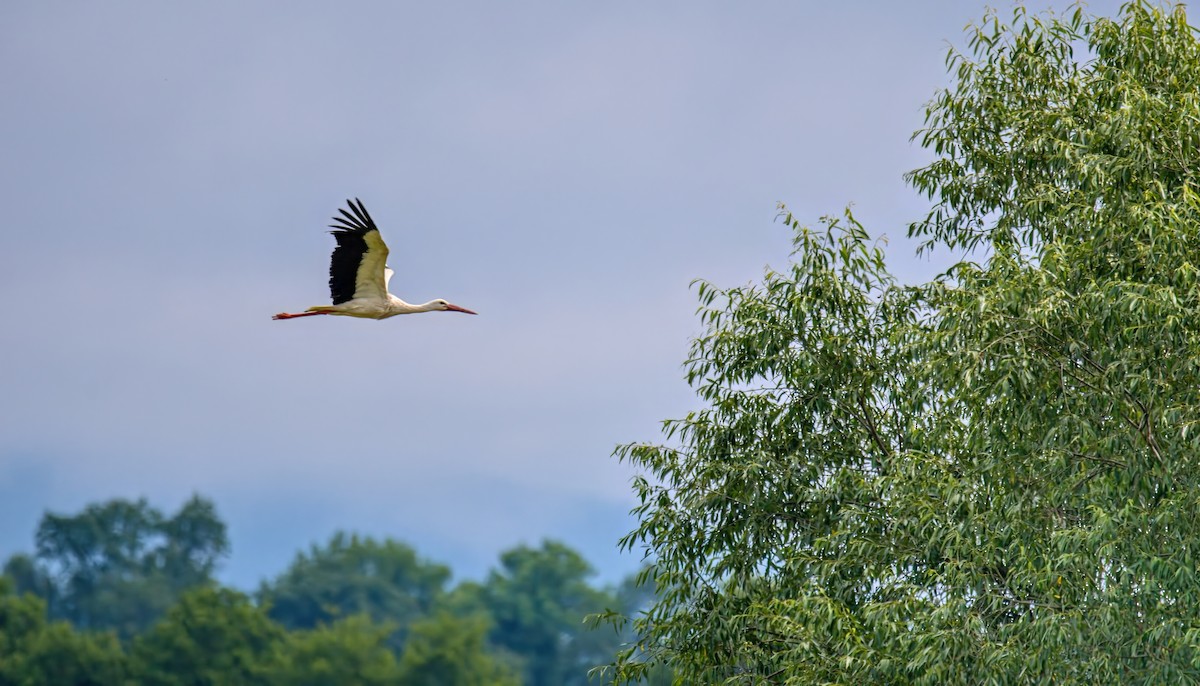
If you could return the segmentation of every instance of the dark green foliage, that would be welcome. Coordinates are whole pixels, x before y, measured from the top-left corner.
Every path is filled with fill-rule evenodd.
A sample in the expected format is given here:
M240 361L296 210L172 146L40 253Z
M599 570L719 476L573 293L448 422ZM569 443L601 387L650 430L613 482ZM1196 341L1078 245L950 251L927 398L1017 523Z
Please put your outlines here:
M442 611L414 622L400 662L401 683L413 686L516 686L522 683L515 671L488 652L486 642L488 620L482 616L458 617Z
M210 578L218 551L225 551L224 527L207 502L195 497L176 517L165 518L144 502L117 500L91 506L72 518L47 515L39 529L39 557L13 555L0 578L0 684L249 684L279 685L364 684L515 685L523 683L586 684L588 670L609 660L631 635L587 628L586 615L617 607L631 611L647 603L643 591L625 584L618 595L586 584L593 570L574 550L553 541L536 548L521 546L503 554L500 567L482 583L465 582L445 591L450 572L446 566L421 560L411 548L399 542L337 534L326 544L301 555L272 583L261 586L257 601L242 593L217 586ZM62 604L60 611L87 622L50 621L45 597ZM127 632L123 646L113 628ZM157 618L147 608L166 608Z
M15 556L8 561L4 571L15 580L20 591L36 593L48 602L51 618L67 620L78 627L88 629L114 629L124 639L151 626L185 590L209 582L219 560L229 550L224 524L217 516L211 502L194 495L173 517L165 517L143 499L135 502L120 499L88 506L80 515L44 515L36 534L37 550L36 557Z
M428 614L441 594L450 576L449 567L419 559L411 547L390 539L382 541L338 532L323 547L313 546L308 554L299 554L287 570L271 583L263 585L258 595L272 618L289 628L313 628L347 616L365 614L377 621L391 622L397 631L393 645L400 646L407 627L415 618Z
M562 686L587 683L587 670L608 660L616 648L610 633L585 631L584 620L590 614L601 612L613 604L610 596L589 586L586 581L593 573L591 567L577 552L558 542L546 541L538 548L521 546L502 553L500 569L493 571L481 590L481 599L493 621L491 635L493 643L520 657L524 664L525 683L531 686Z
M64 622L47 623L45 602L32 595L14 595L10 580L0 576L0 684L16 686L38 686L52 684L69 684L81 686L105 686L122 684L126 671L126 661L118 642L112 634L81 634Z
M357 615L308 631L289 632L288 640L279 648L270 683L280 686L338 686L349 683L365 686L397 684L408 684L401 676L396 658L388 643L389 636L393 633L393 625L375 623L365 615Z
M17 595L28 593L38 596L47 604L56 602L57 588L53 581L42 568L38 566L34 558L24 554L15 554L6 561L2 572L11 582L14 590Z
M253 605L246 595L227 589L201 588L189 592L150 630L134 639L130 653L134 672L142 685L181 686L212 684L246 685L271 683L275 656L281 651L286 638L284 630Z

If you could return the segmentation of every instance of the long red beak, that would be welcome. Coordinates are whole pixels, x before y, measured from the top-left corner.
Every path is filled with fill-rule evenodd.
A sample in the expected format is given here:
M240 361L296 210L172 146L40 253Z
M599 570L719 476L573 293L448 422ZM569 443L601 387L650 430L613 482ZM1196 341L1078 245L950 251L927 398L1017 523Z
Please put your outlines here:
M476 315L477 313L471 310L456 305L450 304L446 304L446 310L459 312L467 314Z

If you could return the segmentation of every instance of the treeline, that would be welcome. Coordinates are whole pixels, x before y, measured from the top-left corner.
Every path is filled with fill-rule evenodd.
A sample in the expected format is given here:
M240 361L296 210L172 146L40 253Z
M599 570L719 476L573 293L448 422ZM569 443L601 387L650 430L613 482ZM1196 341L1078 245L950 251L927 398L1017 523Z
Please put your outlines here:
M649 592L628 579L616 587L597 588L588 582L594 570L575 550L554 541L507 550L484 581L451 584L451 568L422 558L405 543L340 533L298 555L285 571L250 594L223 586L214 580L215 569L230 550L225 527L209 500L196 495L170 517L143 501L114 500L91 505L73 516L45 515L37 528L34 553L8 557L0 581L0 686L8 684L284 684L495 685L566 686L589 683L589 669L606 663L635 638L605 625L592 629L587 616L612 610L629 616L651 603ZM659 671L649 683L670 684L670 675Z

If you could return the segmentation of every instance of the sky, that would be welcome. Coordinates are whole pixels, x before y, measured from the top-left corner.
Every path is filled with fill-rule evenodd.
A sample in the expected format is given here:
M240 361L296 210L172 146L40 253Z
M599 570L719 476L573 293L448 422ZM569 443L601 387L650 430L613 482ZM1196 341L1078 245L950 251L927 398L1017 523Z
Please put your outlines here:
M632 468L611 456L619 443L659 440L661 423L699 406L682 375L690 338L700 332L692 279L739 286L787 263L791 236L775 218L779 201L807 224L850 205L872 235L887 236L890 267L905 282L931 279L954 255L917 256L905 228L929 206L901 177L932 158L909 138L922 125L923 105L950 82L943 59L985 5L963 0L824 2L245 2L0 3L0 284L5 298L0 333L0 558L33 548L33 532L43 512L71 513L109 498L140 498L169 513L195 492L211 498L228 526L232 549L219 578L247 590L280 573L297 552L341 529L402 540L463 578L482 578L502 550L552 537L578 549L608 582L636 569L641 555L617 550L617 540L633 528ZM270 315L328 302L329 219L348 197L362 198L391 247L392 292L413 303L441 297L480 314L432 313L375 321L327 317L272 322ZM1091 2L1090 11L1113 16L1115 2ZM1068 2L1029 3L1030 9L1067 8Z

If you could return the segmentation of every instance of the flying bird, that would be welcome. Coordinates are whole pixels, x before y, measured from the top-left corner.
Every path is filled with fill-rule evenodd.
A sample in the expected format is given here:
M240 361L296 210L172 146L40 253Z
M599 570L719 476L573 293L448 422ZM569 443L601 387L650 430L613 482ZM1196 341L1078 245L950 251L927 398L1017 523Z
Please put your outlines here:
M388 292L388 284L394 272L386 264L389 250L362 202L357 198L353 201L347 200L350 210L340 209L341 217L333 217L332 231L337 243L331 257L329 286L333 305L316 305L301 313L280 313L271 317L276 320L322 315L339 315L375 319L385 319L396 315L440 311L454 311L473 315L478 313L438 298L423 304L409 304Z

